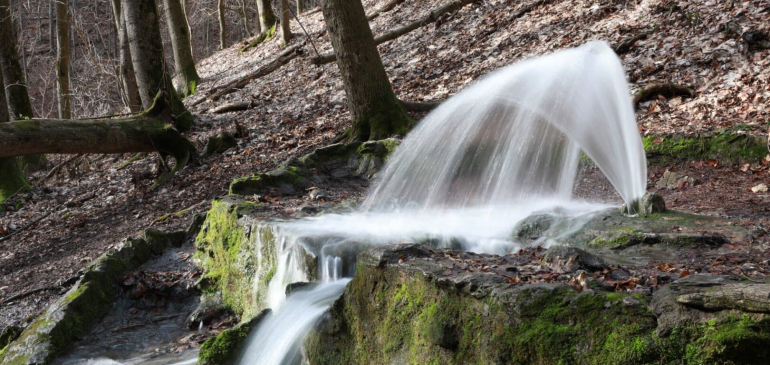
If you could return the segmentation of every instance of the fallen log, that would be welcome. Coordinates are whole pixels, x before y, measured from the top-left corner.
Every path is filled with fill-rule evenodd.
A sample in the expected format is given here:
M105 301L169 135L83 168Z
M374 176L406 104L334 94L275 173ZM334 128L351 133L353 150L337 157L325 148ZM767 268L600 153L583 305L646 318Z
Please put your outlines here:
M164 97L159 95L151 107L145 112L129 117L114 119L68 120L42 119L26 120L0 124L0 158L42 154L103 154L137 152L157 152L164 156L173 156L176 160L176 165L169 175L160 179L156 185L168 179L191 160L197 159L197 153L193 145L172 127L171 109Z
M213 114L219 114L236 111L243 111L254 107L257 105L251 101L245 102L236 102L224 104L217 107L211 109L209 112Z
M668 98L679 96L695 97L695 92L693 89L683 86L671 83L654 83L656 84L651 84L641 89L634 94L633 101L634 107L637 108L640 103L651 100L659 95L662 95Z
M207 100L217 100L223 96L236 91L245 87L253 80L269 74L286 64L298 56L297 51L305 44L302 42L288 47L280 53L276 59L258 68L244 77L213 88L209 92L209 96L201 98L192 104L192 107L202 103Z
M371 20L375 19L381 15L382 14L388 12L394 8L398 5L405 2L405 0L391 0L391 1L374 11L371 14L367 15L367 20L371 21Z
M425 16L417 20L402 27L391 30L379 36L375 37L375 44L378 45L388 41L392 40L426 25L436 22L441 16L459 9L469 4L479 1L480 0L453 0L434 10ZM334 53L330 53L311 58L311 63L318 65L324 64L336 61L336 57ZM544 2L549 0L540 0Z

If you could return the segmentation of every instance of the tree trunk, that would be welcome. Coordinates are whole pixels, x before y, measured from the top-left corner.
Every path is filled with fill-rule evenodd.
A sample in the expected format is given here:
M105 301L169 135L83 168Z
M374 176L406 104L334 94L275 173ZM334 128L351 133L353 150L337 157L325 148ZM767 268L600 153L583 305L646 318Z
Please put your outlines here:
M156 95L160 92L167 94L170 101L171 109L177 129L184 132L191 128L193 117L181 101L173 86L170 75L166 66L160 31L158 11L155 0L122 0L122 8L126 21L126 25L133 66L143 108L148 109L152 104Z
M297 2L297 16L305 11L305 1L303 0L296 0Z
M244 23L244 28L248 37L250 37L252 34L250 30L248 13L247 6L247 0L241 0L242 10L243 19Z
M282 40L284 45L288 44L292 37L290 29L290 23L289 23L291 15L289 7L288 0L281 0L281 30Z
M70 64L70 53L68 27L68 8L67 1L56 1L57 37L57 58L56 63L57 77L58 111L59 119L71 119L70 84L70 76L69 72Z
M131 59L131 52L128 42L125 15L122 11L121 0L112 0L113 14L118 37L117 38L119 58L119 68L118 72L124 99L124 103L133 114L142 110L141 100Z
M270 28L274 26L276 22L276 17L272 9L270 0L257 0L259 15L261 32L268 32Z
M385 138L391 135L405 133L412 122L399 103L388 79L360 0L325 0L322 5L322 10L343 81L353 126L348 136L349 140L372 140Z
M256 0L255 5L257 6L255 7L256 13L256 33L254 34L260 34L263 32L263 28L262 28L260 19L261 19L260 15L259 6L259 1L261 0Z
M30 187L19 165L18 159L13 157L9 158L0 158L0 204L9 197L18 191L26 190ZM8 107L6 101L4 80L0 71L0 125L10 122Z
M224 0L218 0L218 20L219 24L220 46L220 50L224 50L227 46L226 31L225 10L225 4Z
M21 65L16 48L16 37L12 20L11 13L10 0L0 0L0 41L0 63L6 87L6 95L8 103L8 109L11 120L24 119L33 117L32 109Z
M49 17L49 40L50 50L52 54L55 50L56 45L55 42L55 20L53 8L53 3L51 0L49 3L48 15Z
M164 0L166 11L166 17L172 45L175 63L176 75L178 82L177 92L182 95L188 96L193 94L200 80L196 70L195 63L193 58L188 25L180 0Z
M97 153L157 152L175 157L178 162L186 162L189 157L196 157L195 147L173 128L169 128L168 123L172 120L169 108L163 97L159 97L157 102L149 110L131 117L116 119L76 120L62 120L38 119L0 124L0 142L4 147L0 152L0 158L46 153L66 154Z

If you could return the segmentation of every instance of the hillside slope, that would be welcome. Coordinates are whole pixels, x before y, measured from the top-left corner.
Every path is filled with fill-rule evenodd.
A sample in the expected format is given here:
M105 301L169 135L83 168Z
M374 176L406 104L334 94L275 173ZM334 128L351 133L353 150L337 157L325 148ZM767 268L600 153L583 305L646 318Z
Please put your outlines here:
M38 190L12 199L0 215L0 236L20 229L43 217L38 223L0 243L0 327L20 321L43 308L68 288L67 280L107 248L151 225L167 229L185 226L193 214L205 211L211 198L227 193L227 184L235 178L272 169L282 161L333 141L349 124L344 92L335 63L314 67L308 59L316 54L312 45L303 44L300 57L218 101L203 100L212 88L235 79L274 59L282 49L278 36L249 51L241 53L238 44L198 63L204 81L188 102L199 119L189 136L201 149L209 136L241 126L248 132L233 150L203 160L200 166L187 166L173 180L156 190L148 189L157 171L154 155L118 170L129 157L85 156L67 165L52 178L44 178L47 172L37 172L32 181ZM692 85L698 94L693 98L661 98L645 104L637 116L641 133L705 133L727 128L758 134L765 133L770 116L766 106L770 97L770 51L751 48L740 37L724 31L733 22L745 30L770 32L770 5L765 1L718 1L686 0L596 1L554 0L534 1L480 0L410 33L378 47L398 97L412 101L442 101L482 75L517 61L599 38L614 45L641 32L652 31L646 39L640 40L622 58L634 91L656 81ZM712 177L710 183L682 191L670 202L673 207L757 218L769 197L743 193L760 181L767 181L767 169L755 172L719 166L702 173ZM417 0L404 3L370 22L375 35L409 23L444 3L439 0ZM320 54L331 51L320 11L309 11L299 18ZM272 197L262 207L264 214L290 216L308 199L303 193ZM330 187L330 202L359 198L368 182L351 181ZM226 102L252 100L254 107L246 111L212 115L209 110ZM292 31L296 36L289 47L307 39L297 22L292 22ZM368 12L387 2L366 0ZM724 198L725 189L741 190L741 194ZM612 200L612 191L601 190L599 197ZM661 174L664 167L654 167L651 175ZM64 162L67 157L54 156L54 163ZM717 195L716 199L699 199L704 194ZM532 9L516 18L521 9ZM21 299L7 300L21 294Z

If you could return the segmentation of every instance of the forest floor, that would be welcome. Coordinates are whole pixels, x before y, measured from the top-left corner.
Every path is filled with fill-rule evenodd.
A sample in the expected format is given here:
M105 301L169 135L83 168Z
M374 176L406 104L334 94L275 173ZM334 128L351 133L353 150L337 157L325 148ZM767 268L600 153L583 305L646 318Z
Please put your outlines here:
M226 194L232 179L270 170L288 158L299 156L332 142L349 124L345 96L336 63L312 66L308 59L316 54L312 46L305 43L299 56L283 67L216 102L205 100L191 108L198 120L188 136L201 150L207 137L234 130L236 122L247 130L237 147L187 167L158 189L149 189L158 174L155 154L118 170L130 156L87 156L75 159L49 178L46 170L32 173L33 192L11 198L0 214L0 247L0 328L39 313L69 288L71 280L85 265L126 238L138 236L147 226L168 230L185 228L194 214L206 211L212 198ZM514 19L513 14L530 2L507 0L486 0L473 3L429 25L378 46L397 95L407 101L442 101L485 73L524 59L599 38L617 45L621 40L647 30L652 32L621 57L634 91L650 83L669 82L692 86L696 91L695 98L660 98L643 104L636 117L642 135L673 133L694 134L728 130L765 135L770 121L770 50L756 50L730 31L735 23L745 30L770 31L770 8L766 1L666 0L590 1L561 0L543 1L530 12ZM698 183L660 190L671 209L728 217L751 229L763 231L770 226L770 194L750 190L760 183L770 184L770 171L759 161L737 166L716 164L711 161L684 161L677 163L652 163L647 188L657 192L656 183L666 169L698 179ZM239 43L199 63L199 72L204 80L187 105L199 103L213 87L238 78L275 58L281 49L278 37L241 54ZM442 0L420 0L405 2L370 22L375 35L410 22L443 4ZM273 194L261 208L265 216L290 217L311 200L303 191L292 195ZM620 202L596 168L587 168L576 195L596 200ZM340 179L321 187L330 192L329 203L356 200L363 195L369 182L361 179ZM320 12L309 11L299 18L321 54L331 50ZM255 107L246 111L220 114L209 113L211 108L233 101L252 101ZM307 40L301 27L292 21L293 44ZM66 160L69 156L49 156L49 169ZM388 1L364 0L369 12Z

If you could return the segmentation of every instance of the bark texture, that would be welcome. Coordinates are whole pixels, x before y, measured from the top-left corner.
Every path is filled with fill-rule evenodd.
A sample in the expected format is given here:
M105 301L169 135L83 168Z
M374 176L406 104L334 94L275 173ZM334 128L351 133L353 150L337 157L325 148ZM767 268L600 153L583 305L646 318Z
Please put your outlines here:
M191 129L193 117L183 104L173 86L171 77L166 66L161 38L158 12L155 0L122 0L122 8L126 21L126 25L133 65L142 103L144 109L150 108L159 92L165 93L168 97L175 126L182 132Z
M290 29L290 21L291 15L288 0L281 0L281 30L282 40L284 44L288 44L292 37Z
M353 126L349 135L349 140L367 140L382 139L394 134L405 133L412 122L397 100L387 76L360 0L326 0L321 7L343 81Z
M123 95L124 103L129 110L134 113L141 111L141 100L132 63L130 47L129 47L125 16L122 11L121 0L111 0L117 33L117 37L119 60L119 67L118 71Z
M226 9L224 0L218 0L218 14L219 32L220 46L220 50L227 48L226 36L227 32L226 33L225 11Z
M261 32L266 32L275 25L276 21L276 16L272 9L270 0L257 0L257 2L259 13L260 24Z
M68 5L67 1L56 1L57 55L56 67L57 73L58 114L60 119L71 119L70 82L70 49L69 32Z
M30 118L32 117L32 110L16 48L16 38L12 21L10 0L0 0L0 69L0 111L0 126L12 120ZM15 158L0 158L0 202L4 201L18 191L29 189L29 184L21 169L20 162ZM5 144L0 144L5 150Z
M168 25L175 63L176 76L178 83L176 90L179 94L188 96L194 93L196 88L200 81L200 77L197 73L191 47L189 29L188 23L180 0L164 0L166 12L166 18Z
M0 0L0 65L5 83L6 87L6 95L8 103L8 110L11 120L33 118L32 109L23 72L17 51L16 42L16 37L11 15L11 11L10 0Z

